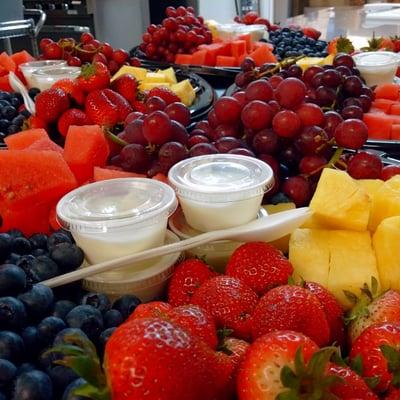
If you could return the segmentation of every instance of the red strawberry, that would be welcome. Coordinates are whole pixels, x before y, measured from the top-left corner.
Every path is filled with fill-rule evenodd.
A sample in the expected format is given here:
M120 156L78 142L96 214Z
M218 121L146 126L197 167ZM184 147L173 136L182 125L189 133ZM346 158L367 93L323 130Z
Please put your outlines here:
M198 337L208 344L212 349L216 349L218 341L215 323L213 317L203 309L195 305L184 305L177 307L168 312L168 317L171 322L175 323L194 336Z
M325 313L326 318L329 325L330 331L330 336L329 343L335 343L338 345L345 345L344 311L344 310L333 294L319 284L314 282L305 282L304 287L315 295L318 299Z
M36 116L40 118L47 123L56 121L63 112L69 108L70 104L68 96L63 90L56 88L50 88L39 93L35 98L36 112Z
M305 36L307 36L315 40L318 40L321 35L321 32L312 27L304 27L302 30Z
M150 90L148 94L148 98L151 97L155 96L159 97L164 100L167 105L168 105L174 102L179 102L181 101L179 97L172 91L168 88L164 87L155 87Z
M213 351L203 341L187 332L175 324L161 319L153 318L149 319L137 319L126 323L117 328L108 341L105 350L105 369L113 400L143 399L152 400L213 400L217 398L226 390L233 367L228 357Z
M80 126L86 125L90 125L91 122L85 112L76 108L72 108L65 111L61 116L58 121L57 127L59 132L65 137L67 134L69 126L73 125Z
M89 93L85 102L85 109L86 113L93 123L103 126L113 127L117 122L123 122L125 118L132 110L130 106L122 96L115 92L109 89L105 89L101 90L96 90Z
M24 129L31 129L42 128L47 129L47 123L42 119L35 115L31 115L25 122L24 120Z
M382 323L370 326L360 334L354 342L350 354L350 358L354 363L357 358L361 358L361 367L362 376L370 378L378 377L379 381L375 389L380 392L388 389L393 379L398 383L400 376L400 325L389 323Z
M305 289L297 286L289 285L284 285L272 289L263 296L258 303L252 315L252 336L255 339L267 333L279 330L291 330L303 333L308 336L320 346L325 345L329 343L330 333L328 322L323 308L316 295Z
M177 306L192 303L192 297L196 290L207 280L216 275L216 273L210 269L208 265L197 259L189 259L180 263L176 268L169 282L168 291L168 302L173 306Z
M350 321L349 334L350 342L354 342L359 335L367 328L373 324L387 322L396 323L400 323L400 293L393 290L389 290L381 295L377 297L374 288L371 292L368 288L364 288L364 291L362 297L350 313L348 320Z
M286 284L290 275L294 272L292 265L280 251L268 243L262 242L250 242L242 245L235 250L229 260L226 270L226 274L237 278L250 287L260 295L263 294L273 287Z
M284 387L280 379L283 367L287 366L293 368L295 364L296 353L300 352L306 363L310 359L313 353L318 350L318 346L310 339L306 336L300 333L291 331L277 331L265 335L257 339L248 349L241 364L237 380L238 399L243 400L275 400L279 394L285 391Z
M225 353L228 354L233 363L235 367L235 372L238 372L238 368L243 360L246 353L250 345L249 343L243 340L232 337L226 337L223 341L221 350Z
M225 276L216 276L203 283L198 290L196 290L192 298L192 302L202 307L212 315L215 319L218 328L232 328L234 336L245 339L250 337L251 315L257 303L258 299L257 294L249 287L236 278Z
M95 90L103 89L109 87L110 83L110 73L106 65L100 62L95 62L84 64L81 68L81 75L77 79L79 86L84 92L88 93Z
M139 304L135 309L133 313L128 317L128 321L140 318L149 318L162 317L166 316L169 311L172 310L172 306L167 303L159 301L154 301L152 302Z
M61 79L52 85L52 88L58 88L62 89L66 93L79 105L83 105L85 101L85 94L81 88L80 87L77 80L67 79Z
M127 74L123 74L116 79L111 83L111 89L122 95L125 99L129 101L130 103L136 100L137 91L138 85L138 81L131 75Z
M388 392L384 398L386 400L399 400L400 398L400 389L395 388L391 388Z

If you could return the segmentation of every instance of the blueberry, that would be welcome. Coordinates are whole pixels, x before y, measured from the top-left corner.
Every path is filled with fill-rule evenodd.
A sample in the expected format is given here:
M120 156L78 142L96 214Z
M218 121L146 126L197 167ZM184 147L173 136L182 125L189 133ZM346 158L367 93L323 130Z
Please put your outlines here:
M44 349L37 359L38 366L44 371L48 373L54 365L55 362L63 359L63 354L59 352L46 352L48 351Z
M44 285L40 284L34 284L30 290L24 293L19 295L18 297L24 304L30 317L36 319L41 319L47 315L48 315L53 305L54 300L54 296L52 290L48 287Z
M79 378L70 383L66 388L64 392L61 400L88 400L86 399L88 398L77 395L74 394L74 390L79 387L86 384L86 382L83 378Z
M33 249L47 249L47 235L46 235L42 233L37 233L30 236L29 240Z
M47 242L47 246L49 250L50 250L56 245L60 243L72 243L72 242L69 236L64 233L60 232L55 232L48 237Z
M6 233L0 233L0 262L1 262L5 261L11 252L12 244L12 239L10 235Z
M17 109L21 104L20 99L15 97L12 97L9 102L10 102L11 106L12 106Z
M0 121L0 130L4 132L5 131L7 131L10 124L10 123L7 119L1 118ZM0 106L1 108L1 103Z
M38 370L34 370L32 371L26 372L17 377L15 384L14 394L12 400L53 400L53 394L52 383L49 376L43 372Z
M60 365L53 365L53 367L48 370L48 374L52 381L55 395L58 395L57 398L62 395L67 386L73 381L79 377L71 368Z
M90 305L94 307L100 311L102 313L106 312L106 311L110 310L111 306L109 299L105 294L101 293L96 293L92 292L87 294L82 298L81 303L83 305Z
M0 359L0 388L5 386L11 382L14 378L16 374L17 370L16 366L8 360L4 359Z
M135 296L133 295L123 295L123 296L116 300L113 304L112 308L117 310L120 311L121 315L123 316L124 320L134 311L139 304L141 304L141 300Z
M82 250L76 245L68 242L60 243L55 245L50 248L50 256L57 264L63 272L68 272L77 269L82 263L84 259L84 254Z
M21 128L25 119L25 117L21 115L18 115L10 122L14 125L19 126L17 127Z
M40 93L40 89L36 88L32 88L30 89L29 89L28 93L31 98L34 99L36 95Z
M43 344L41 340L40 339L38 329L34 326L27 326L26 328L22 330L21 335L25 345L25 348L29 349L29 358L34 359L37 355L41 350L43 346Z
M4 107L11 106L10 102L7 100L0 100L0 108ZM0 114L1 116L1 112Z
M11 229L6 232L13 238L21 237L25 237L23 233L18 229Z
M104 349L106 344L108 340L117 328L115 327L105 329L100 335L99 338L99 346L102 348L100 349Z
M49 254L45 249L38 248L33 250L32 249L31 255L32 253L32 256L36 257L43 256L47 256L48 258Z
M10 253L10 254L5 262L6 263L18 265L18 262L21 257L19 254L14 253Z
M19 113L25 117L23 118L29 118L31 115L31 113L26 109L23 110Z
M25 255L30 253L31 251L31 245L28 239L27 239L23 237L18 237L13 239L12 244L12 252L17 253L15 254Z
M7 132L9 135L19 132L21 130L20 127L17 126L13 124L12 124L8 127Z
M68 336L72 336L76 337L80 341L84 340L88 341L88 337L81 329L75 328L66 328L58 333L55 338L53 344L54 346L68 343L65 341L65 337Z
M104 321L104 325L106 328L117 327L122 324L124 320L121 314L118 310L112 309L108 311L103 315Z
M50 316L45 318L39 323L37 327L40 339L43 343L47 344L51 344L58 332L59 332L66 328L65 322L61 318Z
M69 327L81 329L91 340L96 339L99 335L103 329L103 319L101 313L97 309L92 306L88 305L79 305L73 309L68 313L66 317L66 321Z
M54 308L52 314L54 316L62 319L65 320L66 316L76 305L75 303L69 300L59 300L54 304Z
M0 131L0 144L3 144L4 143L4 139L7 137L7 134L3 132ZM1 219L0 220L0 227L1 225ZM1 215L0 217L1 218Z
M17 115L17 111L15 107L11 105L3 107L2 107L0 111L3 118L7 119L10 121Z
M38 256L32 264L31 270L39 279L41 281L52 278L60 274L59 266L50 258L44 255Z
M12 264L4 264L0 266L0 296L17 295L23 291L26 287L27 279L26 275L22 268Z
M27 282L31 285L39 282L40 280L39 275L38 277L35 271L34 273L34 266L37 262L37 260L35 256L28 254L30 255L26 255L20 256L18 260L16 261L16 265L23 269L27 277Z
M7 400L7 398L5 394L1 392L0 393L0 400ZM82 397L81 399L83 399Z
M35 365L31 363L27 362L23 363L17 368L17 370L16 375L18 376L26 372L28 372L36 369Z
M10 93L4 91L0 91L0 100L7 100L7 102L10 98Z
M279 192L272 196L271 199L268 201L272 204L286 203L290 203L291 201L291 199L281 192Z
M16 364L18 364L23 360L25 355L24 352L24 343L22 339L19 335L14 332L3 330L0 333L0 358L6 359Z
M0 325L2 329L6 329L16 331L20 329L26 325L27 320L27 316L26 311L24 305L21 301L14 297L0 297Z

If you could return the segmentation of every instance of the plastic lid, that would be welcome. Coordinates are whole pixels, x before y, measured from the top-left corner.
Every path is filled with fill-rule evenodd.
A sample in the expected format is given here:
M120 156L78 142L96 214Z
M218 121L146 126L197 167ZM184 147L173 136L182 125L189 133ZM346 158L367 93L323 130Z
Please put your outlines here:
M57 215L60 223L66 228L74 231L87 232L103 232L145 222L152 223L165 216L165 214L170 215L174 212L177 206L177 201L174 191L170 186L156 180L141 178L122 178L103 181L85 185L69 193L62 198L57 205Z
M250 198L262 194L273 186L274 183L273 172L270 166L264 162L255 158L241 155L223 154L216 154L202 156L186 159L178 163L170 169L168 176L171 183L179 196L197 201L212 202L230 202Z
M80 67L66 66L61 65L59 66L50 67L48 68L38 69L33 72L33 75L37 77L45 77L43 78L51 77L63 76L74 75L79 75L81 70Z
M381 51L375 52L366 52L357 54L353 56L357 66L366 67L375 67L386 66L399 63L399 57L395 53L391 52Z
M29 69L34 68L32 69L48 68L53 67L57 65L59 66L63 65L67 66L67 62L64 60L40 60L36 61L32 61L20 64L19 67L22 69Z

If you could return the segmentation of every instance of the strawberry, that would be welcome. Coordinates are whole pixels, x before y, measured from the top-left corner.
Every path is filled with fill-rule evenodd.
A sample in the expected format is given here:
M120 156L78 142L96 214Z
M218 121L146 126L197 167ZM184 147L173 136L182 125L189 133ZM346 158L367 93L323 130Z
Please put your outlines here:
M387 400L399 400L400 398L400 389L395 388L391 388L385 396L384 399Z
M393 37L391 37L392 43L393 41L394 48L393 52L400 52L400 38L396 35Z
M317 283L313 282L304 282L304 288L308 290L315 295L318 299L324 311L330 330L330 336L329 343L335 343L342 346L345 344L344 310L333 294L331 293L321 285Z
M148 94L147 98L155 96L159 97L164 100L167 105L168 105L174 102L179 102L181 101L179 97L172 91L168 88L164 87L155 87L150 90Z
M168 289L168 302L173 306L177 306L192 303L192 297L196 290L207 280L216 275L216 273L210 269L208 265L197 259L189 259L180 263L176 268L169 282Z
M283 254L283 253L268 243L262 242L249 242L238 247L233 253L228 262L226 269L226 274L239 279L254 290L257 294L262 295L270 289L276 286L286 284L290 275L294 272L292 265Z
M37 95L35 99L36 111L36 116L43 120L46 123L55 122L63 112L69 108L70 104L68 96L62 89L56 88L51 88L41 92Z
M330 333L329 325L323 308L316 295L315 295L308 290L297 286L289 285L284 285L272 289L263 296L258 303L252 315L252 335L254 339L258 338L264 334L278 330L291 330L303 333L308 336L320 346L325 345L329 343Z
M247 350L240 367L237 379L237 384L238 398L241 400L275 400L279 394L285 391L284 386L280 379L284 367L294 367L296 354L300 354L306 363L311 358L312 354L318 350L318 346L309 338L301 333L290 331L277 331L265 335L257 339Z
M318 40L321 35L321 32L316 29L312 27L304 27L303 29L302 27L302 32L303 32L305 36L309 37L315 40Z
M96 62L84 64L81 68L81 73L77 80L79 86L84 92L88 93L95 90L103 89L109 87L110 83L110 73L106 65L101 62Z
M228 357L213 351L200 339L188 333L174 323L156 318L149 319L137 319L126 323L117 328L108 341L105 350L105 369L112 394L112 400L142 399L153 400L212 400L219 397L225 390L228 385L233 366Z
M67 134L69 126L73 125L80 126L86 125L90 125L91 122L85 112L76 108L72 108L65 111L61 116L58 121L57 127L59 132L65 137Z
M215 323L213 317L203 309L195 305L182 305L174 308L167 313L169 320L184 329L189 333L201 339L213 349L216 349L218 341Z
M116 123L124 121L126 117L132 110L128 102L120 95L110 89L105 89L101 90L96 90L89 93L85 102L85 112L93 123L103 126L111 127L115 125Z
M166 316L169 311L172 310L172 306L167 303L159 301L151 301L153 302L139 304L135 309L133 313L128 317L128 321L140 318L149 318L162 317Z
M348 38L340 36L333 39L328 43L327 52L330 54L345 53L349 54L354 53L355 49L352 43Z
M223 341L220 350L229 355L235 368L234 374L237 372L240 365L243 360L248 349L250 345L249 343L243 340L232 337L227 337Z
M77 80L67 79L61 79L53 84L51 88L59 88L69 95L71 99L75 101L77 105L83 105L85 101L85 94L81 88L80 87Z
M192 298L192 303L200 306L210 313L215 319L218 328L232 328L234 336L245 339L250 337L251 315L257 303L258 299L257 294L249 287L236 278L225 276L216 276L205 281L195 292Z
M35 115L31 115L28 119L24 121L23 125L23 129L31 129L42 128L47 129L47 123L42 119Z
M136 100L137 91L138 87L138 82L132 75L128 74L124 74L115 79L111 84L111 89L122 95L125 99L129 101L130 103Z
M135 100L131 102L130 103L134 110L142 113L146 113L146 106L143 102L138 100Z
M376 391L381 392L388 389L392 381L398 385L400 382L400 325L391 323L381 323L370 326L360 334L354 342L350 352L350 360L354 363L361 362L361 372L363 377L368 378L378 378L379 380L375 388Z
M382 37L379 45L379 49L385 50L388 51L395 51L395 45L393 41L390 37Z
M377 287L373 283L371 291L366 285L363 289L362 296L358 299L357 303L350 313L346 321L350 322L349 331L349 337L351 343L367 328L373 324L386 322L399 323L400 325L400 293L393 290L389 290L381 295L377 295Z

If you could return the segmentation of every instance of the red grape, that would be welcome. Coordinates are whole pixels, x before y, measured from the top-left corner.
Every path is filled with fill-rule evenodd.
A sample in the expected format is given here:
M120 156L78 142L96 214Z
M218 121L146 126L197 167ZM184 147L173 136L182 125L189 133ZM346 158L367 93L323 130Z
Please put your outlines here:
M255 157L255 154L250 150L246 148L240 147L239 148L235 148L229 151L228 150L228 154L233 154L247 156L251 157Z
M272 112L271 107L267 104L261 101L257 100L253 100L248 103L243 109L241 115L241 119L245 127L256 130L260 130L270 126L272 118Z
M303 79L305 83L311 84L314 77L317 73L320 73L324 71L322 67L318 66L312 66L308 68L307 68L303 75Z
M234 137L238 137L240 133L239 127L236 125L228 125L222 124L217 126L211 135L210 134L211 139L216 140L222 137L230 137L228 136Z
M144 136L143 133L143 120L141 119L138 119L126 124L124 131L121 132L118 136L122 139L131 144L140 144L144 146L145 146L149 143L148 142Z
M293 64L295 65L291 65L287 70L288 76L291 77L301 79L303 75L303 71L301 67L299 65Z
M353 58L348 54L342 53L340 53L336 55L333 61L333 66L336 67L341 66L345 66L348 68L353 68L355 65Z
M62 52L63 52L61 48L57 43L53 42L51 42L45 47L43 51L43 55L45 58L46 59L61 59L62 57Z
M241 63L240 66L241 70L245 72L254 70L255 66L256 66L254 60L250 57L245 57Z
M236 123L240 121L241 112L242 108L238 100L233 97L227 96L223 96L216 101L214 108L216 115L217 119L222 123L227 124L232 124Z
M99 52L100 53L95 54L92 61L93 63L96 62L101 62L106 65L108 65L108 61L106 57L103 53Z
M278 85L275 95L276 99L281 106L290 109L296 108L298 106L303 102L306 94L306 87L303 82L296 78L287 78Z
M169 17L175 17L177 16L177 12L175 8L176 7L170 6L168 6L165 11L166 15Z
M174 31L178 29L178 24L175 18L171 17L168 17L164 19L162 23L165 28L170 31Z
M372 101L371 98L366 95L360 95L359 100L362 109L365 113L369 111L372 105Z
M252 100L258 100L267 102L273 98L273 89L271 85L267 81L263 79L259 79L250 83L247 87L245 91L246 98L251 101Z
M300 176L293 176L285 180L282 186L282 192L290 198L295 203L297 207L301 207L307 205L311 197L311 188L309 183L304 177Z
M301 128L301 121L299 116L295 112L288 110L284 110L277 113L273 118L272 123L273 129L278 135L282 137L286 137L290 138L295 137Z
M297 150L294 146L289 146L283 149L283 150L279 155L279 161L283 164L289 169L297 169L301 156ZM281 167L280 170L282 169Z
M186 129L182 124L177 121L171 120L172 133L171 136L171 141L175 141L183 144L186 145L188 141L189 137L189 135Z
M137 119L141 119L145 116L144 115L142 112L134 111L130 113L129 113L125 119L124 124L126 125L132 122Z
M175 164L184 159L188 157L189 153L185 146L181 143L172 141L173 142L168 142L162 145L159 150L158 157L161 165L163 169L167 171Z
M242 72L238 73L235 77L235 84L239 87L244 87L252 81L254 81L253 80L255 76L254 71L245 71L247 72Z
M215 146L220 153L226 153L233 149L237 148L241 146L241 141L238 139L234 137L222 137L215 142Z
M301 174L311 175L317 171L322 169L327 163L327 161L324 157L315 155L310 155L312 156L306 156L302 158L299 164L299 170Z
M280 107L278 102L274 100L272 100L268 102L268 104L271 108L273 116L279 112L280 111Z
M129 55L127 51L123 49L117 49L113 51L113 56L112 56L114 61L121 65L122 64L128 59Z
M145 172L150 164L150 157L146 151L144 146L139 144L130 144L123 147L120 154L120 165L124 170L139 173Z
M333 138L334 132L336 128L343 120L342 116L338 113L334 111L329 111L325 113L325 120L324 129L326 133L327 133L329 138Z
M327 142L328 138L327 135L323 129L317 126L311 126L303 129L302 131L296 140L295 143L296 148L304 155L312 155L317 154L320 149L322 149Z
M366 152L361 152L354 155L349 161L347 170L350 176L356 179L379 179L381 176L383 166L380 158L378 155Z
M283 78L281 76L277 75L273 75L273 76L268 79L270 80L268 80L270 84L273 89L276 89L278 86L283 80Z
M365 143L368 137L368 129L366 125L363 121L355 119L349 119L340 123L336 128L334 132L334 135L337 145L343 147L355 150L357 150L362 147Z
M323 106L331 106L336 100L337 95L336 94L335 90L331 88L323 86L319 86L316 90L315 94L318 105Z
M353 75L345 78L342 87L342 89L346 95L357 97L361 95L363 84L360 78L356 76Z
M199 129L205 132L206 136L207 136L211 133L213 129L212 128L207 120L203 120L196 123L195 128L195 129Z
M334 69L326 69L322 74L322 84L326 86L334 88L338 87L341 83L342 81L342 77L340 73Z
M166 108L166 102L160 97L156 96L152 96L147 99L145 104L146 110L147 113L151 113L151 112L159 110L162 111Z
M274 157L269 154L260 154L259 153L258 158L268 164L272 169L274 173L274 175L278 175L279 171L279 162Z
M68 65L71 66L80 67L82 65L82 61L78 57L74 56L68 59Z
M315 104L309 103L304 103L299 106L296 110L296 112L300 119L303 126L310 126L312 125L323 126L325 122L325 117L323 112L319 106Z
M239 92L235 92L232 96L233 97L238 101L241 107L242 109L246 103L247 105L247 101L248 101L245 95L245 92L243 91L237 91Z
M45 47L47 47L47 45L54 42L52 39L48 38L43 38L40 40L39 47L42 52L44 52Z
M345 99L344 100L342 103L342 108L345 108L349 106L354 106L361 107L361 101L357 98L353 97L349 97Z
M208 143L210 142L208 138L206 136L200 135L192 135L194 136L190 136L187 142L187 146L190 148L191 148L196 145L202 143Z
M341 66L336 67L336 71L340 73L343 76L341 77L346 77L352 75L352 70L349 68L343 65Z
M371 100L373 100L375 99L375 95L373 91L367 86L363 85L362 89L361 90L361 94L364 95L368 96Z
M322 82L323 72L319 72L312 78L311 85L312 87L316 88L322 85Z
M83 32L80 37L80 41L81 43L86 44L90 42L94 39L94 36L89 32Z
M252 145L257 154L272 154L277 152L279 148L279 142L278 137L276 133L270 129L263 129L254 136L252 140Z
M165 112L161 111L155 111L148 115L144 118L143 129L143 136L147 139L149 143L161 145L167 142L170 138L172 133L171 120Z
M215 154L219 153L218 152L217 148L213 145L209 143L199 143L190 148L190 157L194 157L204 155Z
M342 109L341 114L344 120L351 119L358 119L362 120L363 118L363 110L359 107L354 105L352 106L348 106Z
M180 102L176 102L169 104L165 109L165 111L172 121L173 120L180 122L183 126L188 126L190 123L191 118L190 114L190 110L184 104Z
M396 175L399 175L400 173L400 165L388 165L383 167L380 178L381 179L385 181L389 180L391 178Z
M214 109L212 109L208 114L208 121L211 128L216 128L220 123L220 122L217 117Z

